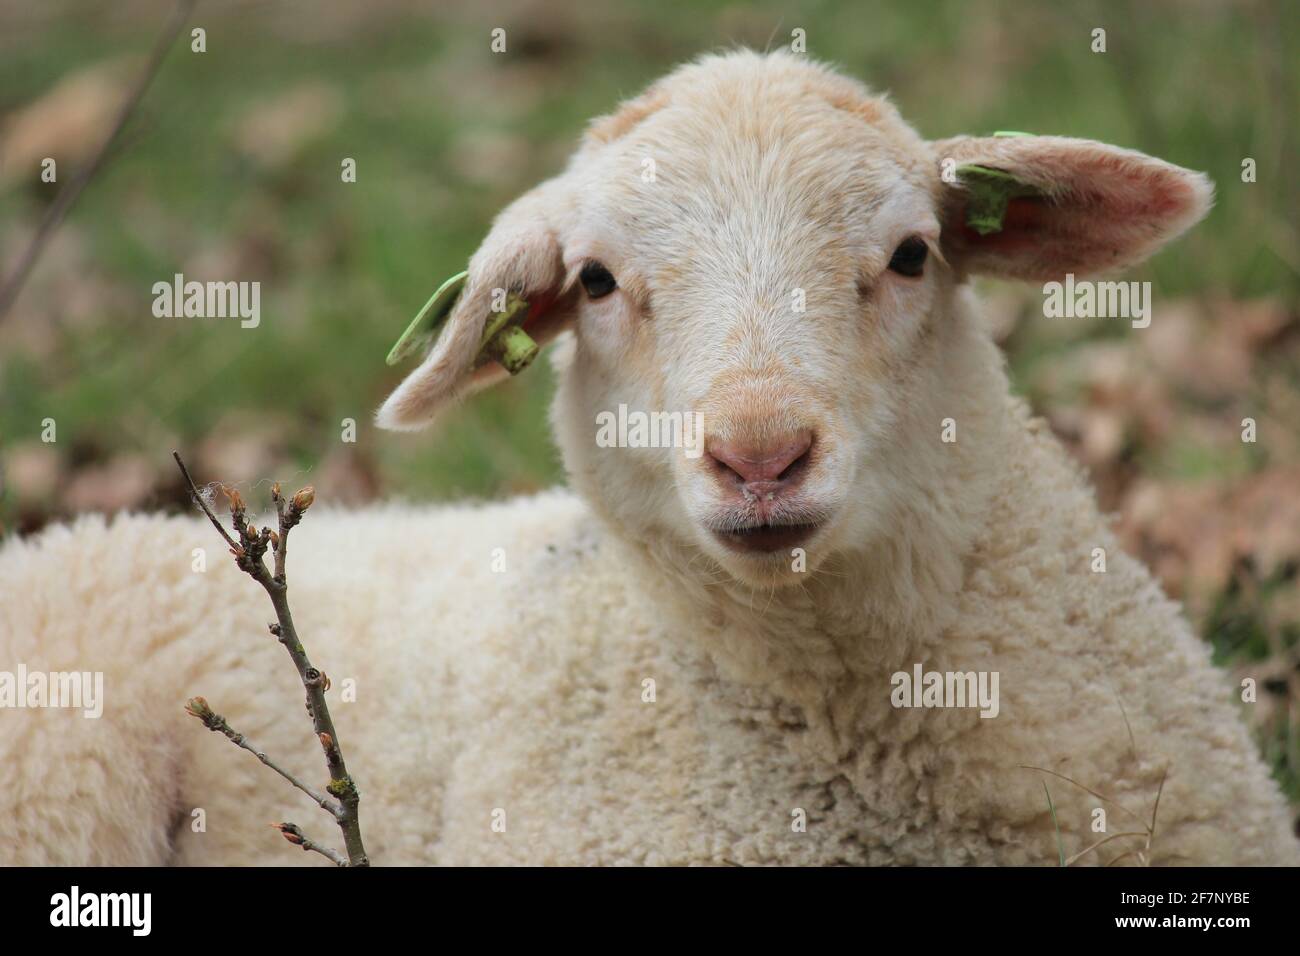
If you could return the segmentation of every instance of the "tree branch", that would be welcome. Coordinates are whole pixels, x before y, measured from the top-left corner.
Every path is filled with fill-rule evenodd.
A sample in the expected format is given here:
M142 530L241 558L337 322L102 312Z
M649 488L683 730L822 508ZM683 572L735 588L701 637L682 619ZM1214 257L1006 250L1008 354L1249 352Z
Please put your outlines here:
M286 503L277 482L272 489L278 520L278 530L267 528L258 529L248 523L244 503L238 490L225 488L230 505L231 522L238 536L237 540L225 531L203 499L180 455L172 452L192 497L230 545L238 567L260 584L268 594L276 613L277 621L268 627L286 648L297 669L306 694L306 706L325 757L330 776L326 790L338 803L320 804L334 816L343 836L347 853L347 866L369 866L362 838L359 820L359 792L347 769L339 739L325 697L330 685L328 676L312 664L296 630L288 604L285 565L289 535L314 501L314 491L310 485L300 490ZM268 569L264 557L268 549L274 550L274 572ZM203 717L203 710L211 711L204 700L197 716ZM318 795L298 785L316 799ZM273 766L283 776L298 784L277 768Z
M198 490L185 464L177 452L173 450L173 456L189 489L192 498L205 514L216 529L228 543L233 553L238 551L239 546L236 542L226 531L209 507L201 494Z
M113 143L127 123L160 70L167 54L185 25L198 0L178 0L171 19L155 43L148 62L137 84L122 106L109 133L91 158L63 188L48 209L31 241L13 270L0 288L0 321L11 308L47 243L82 191L102 166Z
M187 712L201 720L209 730L223 734L235 744L253 754L264 764L311 798L318 805L337 819L341 811L341 806L319 791L314 790L270 759L265 752L255 746L241 733L235 731L224 717L212 710L203 696L189 699L186 706Z
M297 824L287 823L270 824L274 828L279 830L290 843L301 847L305 851L315 852L327 857L338 866L345 867L350 865L348 860L332 848L318 844L308 838Z

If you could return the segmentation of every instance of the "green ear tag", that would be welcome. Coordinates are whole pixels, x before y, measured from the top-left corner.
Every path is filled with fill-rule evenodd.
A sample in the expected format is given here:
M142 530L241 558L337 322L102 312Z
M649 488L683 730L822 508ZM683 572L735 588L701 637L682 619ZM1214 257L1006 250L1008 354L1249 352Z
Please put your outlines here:
M1021 182L1009 173L989 167L971 164L958 167L957 174L968 194L966 221L967 225L981 235L999 232L1003 227L1009 201L1014 198L1040 195L1037 190ZM996 131L993 135L998 138L1027 136L1031 134L1017 131Z
M1033 187L1023 183L1007 172L979 165L969 164L958 167L956 173L968 193L966 224L982 236L1001 231L1009 202L1013 198L1036 196L1040 193Z
M440 328L445 322L467 279L467 272L463 271L442 283L415 317L389 352L386 361L390 366L432 344Z
M512 375L516 375L529 365L538 354L539 348L535 341L523 330L521 324L528 314L530 304L514 292L507 295L504 311L493 313L486 323L480 343L478 365L490 359L498 362Z
M528 367L540 349L520 325L528 313L528 302L516 294L509 293L503 311L492 314L486 323L480 345L477 365L490 360L496 360L513 375ZM448 318L467 280L467 272L462 271L444 282L432 295L389 352L386 361L390 366L415 353L425 350L432 345Z

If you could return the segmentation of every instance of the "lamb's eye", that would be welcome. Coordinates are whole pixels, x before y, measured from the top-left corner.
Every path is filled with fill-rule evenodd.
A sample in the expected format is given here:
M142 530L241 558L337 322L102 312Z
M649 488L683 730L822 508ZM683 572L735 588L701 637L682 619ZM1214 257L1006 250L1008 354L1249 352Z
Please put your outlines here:
M889 264L889 269L901 275L909 277L916 277L921 275L928 255L928 246L921 238L914 236L906 239L896 248Z
M580 274L580 282L591 299L600 299L614 291L617 286L614 276L599 262L593 260L586 263L583 267Z

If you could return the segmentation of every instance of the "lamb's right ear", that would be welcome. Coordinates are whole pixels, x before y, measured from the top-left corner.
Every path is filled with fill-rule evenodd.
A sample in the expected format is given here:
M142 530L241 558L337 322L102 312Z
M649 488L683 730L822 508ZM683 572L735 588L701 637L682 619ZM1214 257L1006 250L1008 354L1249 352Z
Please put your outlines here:
M507 376L506 371L494 363L480 364L479 353L482 335L494 303L504 302L504 292L516 292L531 304L523 326L541 347L571 323L576 295L566 284L561 245L555 232L554 217L558 181L551 180L519 198L499 214L488 235L468 264L468 280L429 355L391 394L375 414L376 425L391 430L416 430L427 426L445 405Z

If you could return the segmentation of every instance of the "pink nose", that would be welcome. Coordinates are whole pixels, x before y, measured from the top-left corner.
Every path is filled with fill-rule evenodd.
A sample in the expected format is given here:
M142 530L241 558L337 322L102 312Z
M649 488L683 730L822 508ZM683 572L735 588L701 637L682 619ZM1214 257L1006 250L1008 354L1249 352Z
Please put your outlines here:
M753 492L771 492L797 483L801 477L812 442L812 432L805 430L770 443L760 445L743 441L710 440L706 447L706 452L724 478L745 486Z

